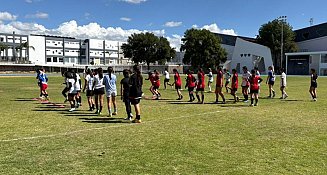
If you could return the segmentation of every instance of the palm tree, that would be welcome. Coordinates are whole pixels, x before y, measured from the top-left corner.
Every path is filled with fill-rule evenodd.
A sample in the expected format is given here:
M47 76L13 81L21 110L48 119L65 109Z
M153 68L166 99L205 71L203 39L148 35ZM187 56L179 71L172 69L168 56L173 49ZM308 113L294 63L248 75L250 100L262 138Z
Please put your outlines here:
M32 46L29 46L28 42L23 42L25 43L22 43L18 46L16 48L17 52L18 50L23 51L21 50L26 49L25 54L25 59L27 58L27 49L31 48L31 49L35 50L36 49ZM19 58L21 62L22 60L22 56L20 53L20 58ZM23 60L25 61L27 60L25 60Z
M9 47L7 45L1 42L0 43L0 58L2 58L2 54L1 56L2 51L4 51Z

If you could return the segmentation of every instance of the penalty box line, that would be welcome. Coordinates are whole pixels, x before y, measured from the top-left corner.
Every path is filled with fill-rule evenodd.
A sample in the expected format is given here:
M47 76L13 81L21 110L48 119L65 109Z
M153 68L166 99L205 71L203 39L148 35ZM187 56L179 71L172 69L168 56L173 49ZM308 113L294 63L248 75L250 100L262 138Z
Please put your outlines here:
M179 119L192 117L196 116L200 116L203 117L210 114L213 114L221 112L222 111L213 111L211 112L203 113L191 115L184 116L184 115L177 117L168 118L157 120L147 121L143 122L140 124L124 124L112 126L100 127L85 129L73 131L70 131L62 133L46 135L37 136L23 137L19 138L11 139L0 140L0 142L6 142L19 141L23 141L39 139L46 138L50 138L62 136L67 136L88 131L101 130L111 128L115 128L133 126L142 125L146 124L151 123L166 121Z

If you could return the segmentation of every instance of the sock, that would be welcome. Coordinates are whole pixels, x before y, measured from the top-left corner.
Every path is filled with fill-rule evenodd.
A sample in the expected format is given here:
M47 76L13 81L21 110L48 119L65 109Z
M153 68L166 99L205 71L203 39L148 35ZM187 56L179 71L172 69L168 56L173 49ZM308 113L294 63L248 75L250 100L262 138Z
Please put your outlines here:
M80 96L79 98L79 102L81 105L82 100L82 96Z
M141 116L140 115L136 115L136 119L139 120L141 119Z
M103 107L104 106L100 106L100 108L99 112L101 112Z
M111 108L108 109L110 115L111 114L112 114Z
M191 95L192 97L192 101L196 100L195 99L193 92Z
M114 108L114 112L117 113L117 108Z
M251 100L251 104L253 104L254 99L252 97Z
M209 87L209 91L211 91L212 90L210 85Z
M204 95L202 95L202 104L204 101Z
M255 104L259 103L258 102L258 99L255 99Z
M245 95L245 99L247 102L248 98L248 95Z
M71 104L71 108L75 108L75 104Z
M200 100L200 99L199 95L196 95L196 96L198 100L199 102Z
M93 107L96 105L92 104L92 109L96 109Z

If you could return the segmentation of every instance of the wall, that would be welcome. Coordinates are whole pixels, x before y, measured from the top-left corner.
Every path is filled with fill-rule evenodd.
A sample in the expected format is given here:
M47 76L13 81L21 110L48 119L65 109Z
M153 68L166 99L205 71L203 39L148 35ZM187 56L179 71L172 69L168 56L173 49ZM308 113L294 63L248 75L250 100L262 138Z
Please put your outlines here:
M29 45L34 47L34 49L30 48L29 49L29 59L32 64L39 64L43 65L46 64L45 59L45 38L42 36L29 36Z
M323 51L327 51L327 36L323 37L322 37L310 40L299 42L297 43L300 52L308 52Z
M247 66L249 70L253 69L254 67L252 59L253 54L254 55L259 56L264 58L265 65L265 69L266 71L261 73L268 73L268 67L272 65L273 65L271 54L271 52L269 48L255 43L249 42L239 38L237 38L232 58L231 67L231 69L236 68L238 63L240 63L240 68L244 67L242 66ZM246 54L246 56L241 57L241 54Z

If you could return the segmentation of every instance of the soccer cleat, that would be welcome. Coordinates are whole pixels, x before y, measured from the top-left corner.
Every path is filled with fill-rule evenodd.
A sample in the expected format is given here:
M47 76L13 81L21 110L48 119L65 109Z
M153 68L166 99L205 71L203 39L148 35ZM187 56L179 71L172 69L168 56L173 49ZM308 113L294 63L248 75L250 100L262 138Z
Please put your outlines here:
M317 98L314 98L313 101L316 102L317 100Z
M250 101L246 100L242 102L247 103Z
M139 119L136 119L132 120L132 123L141 123L141 120Z
M258 106L258 103L255 103L254 106Z
M118 115L117 112L113 112L112 115Z
M72 112L76 110L75 108L72 108L68 111L71 112Z
M112 117L113 114L111 113L106 117Z
M127 120L132 121L132 117L127 117L123 120Z
M288 96L289 95L285 95L284 99L286 99Z
M95 114L98 114L100 112L97 110L96 109Z
M251 104L248 106L252 107L255 105Z

